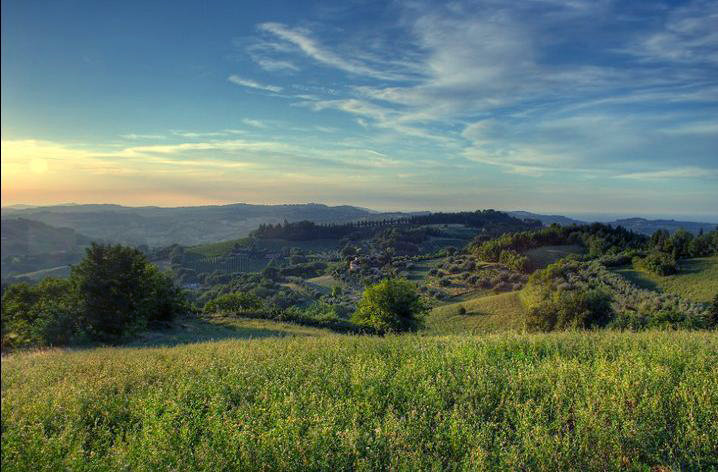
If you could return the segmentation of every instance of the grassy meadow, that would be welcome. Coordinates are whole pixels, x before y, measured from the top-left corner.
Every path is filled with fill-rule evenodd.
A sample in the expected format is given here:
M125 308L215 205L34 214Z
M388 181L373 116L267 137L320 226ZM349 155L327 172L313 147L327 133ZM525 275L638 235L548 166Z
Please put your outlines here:
M514 331L519 332L524 330L525 310L520 298L520 292L510 292L493 295L481 296L460 302L442 305L435 308L429 313L426 319L427 333L442 335L451 334L470 334L474 335L507 331ZM463 314L459 312L462 307L467 311Z
M700 302L710 302L718 292L718 256L694 258L680 261L678 274L664 276L658 275L635 265L629 267L617 269L617 272L639 287L654 290L677 294L687 299Z
M333 335L220 341L161 348L106 348L72 351L55 350L13 354L2 358L2 471L29 470L618 470L714 470L718 463L718 335L705 332L604 333L511 334L435 337L408 335L382 338Z

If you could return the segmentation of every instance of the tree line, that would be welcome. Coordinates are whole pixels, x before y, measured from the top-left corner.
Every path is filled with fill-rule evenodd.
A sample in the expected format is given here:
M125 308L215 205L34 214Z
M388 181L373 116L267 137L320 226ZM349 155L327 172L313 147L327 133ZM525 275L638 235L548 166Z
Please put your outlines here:
M540 227L541 223L535 220L521 220L502 212L489 209L470 212L434 213L397 218L391 218L379 220L364 220L338 224L334 223L321 224L310 221L288 222L273 224L262 224L250 234L251 237L262 239L306 240L319 239L340 239L356 232L366 231L393 226L414 226L438 224L461 224L475 228L500 228L513 231Z

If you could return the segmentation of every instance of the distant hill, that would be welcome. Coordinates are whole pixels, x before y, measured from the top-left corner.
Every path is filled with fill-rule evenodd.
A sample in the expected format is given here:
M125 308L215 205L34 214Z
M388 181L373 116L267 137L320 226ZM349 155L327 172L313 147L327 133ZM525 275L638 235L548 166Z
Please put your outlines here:
M604 223L615 227L619 225L634 232L641 234L650 235L660 229L665 229L672 233L681 228L692 233L697 234L701 229L705 232L715 229L717 225L713 223L684 221L678 221L670 219L660 219L652 220L636 217L632 218L617 219L612 221L607 221ZM547 226L555 223L563 226L575 224L586 224L587 222L559 215L546 215L523 211L509 211L508 214L517 218L527 219L527 218L539 220L543 224Z
M331 206L311 203L291 205L259 205L241 204L168 208L154 207L126 207L118 205L69 205L29 208L25 209L2 208L2 218L13 216L29 219L60 227L68 227L91 238L136 245L163 246L176 243L187 245L206 243L243 237L263 223L275 223L289 221L311 220L320 223L339 223L363 219L379 218L383 214L350 206Z
M51 226L44 223L23 218L3 218L1 222L1 248L2 256L35 255L62 252L76 252L90 244L91 240L89 237L82 235L70 228L60 228Z
M84 254L84 250L90 243L92 239L69 228L59 228L37 221L14 217L2 218L1 225L1 250L2 258L1 269L2 277L36 271L53 267L59 267L74 263L80 260Z
M585 224L585 222L560 215L546 215L523 211L509 211L508 214L514 217L522 219L533 219L541 221L542 224L547 226L555 223L564 226L574 224Z
M705 232L715 229L718 225L713 223L667 220L649 220L642 218L629 218L625 219L620 219L607 223L613 226L622 226L637 233L649 235L660 229L665 229L672 233L679 229L683 229L690 232L697 234L701 229Z

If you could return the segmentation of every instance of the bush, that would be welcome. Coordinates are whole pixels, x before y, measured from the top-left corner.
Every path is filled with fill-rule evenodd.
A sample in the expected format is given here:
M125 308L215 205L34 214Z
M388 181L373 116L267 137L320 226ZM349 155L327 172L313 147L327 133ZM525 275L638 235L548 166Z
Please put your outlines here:
M254 293L240 292L231 293L219 296L205 304L203 311L207 313L223 312L236 314L251 310L255 310L261 308L261 301Z
M459 307L457 312L458 312L459 315L465 315L467 312L466 308L463 305Z
M351 320L357 324L369 326L379 331L388 332L415 331L421 327L423 317L427 310L427 306L422 301L416 288L412 283L404 279L386 279L366 289L356 311Z
M643 259L642 263L647 269L661 276L676 274L678 271L676 260L672 255L661 252L652 252Z
M504 250L500 252L499 262L502 264L513 270L520 272L527 272L529 268L529 261L527 256L522 255L517 252L513 250Z
M549 331L563 329L578 328L582 329L606 326L615 316L611 304L611 297L603 291L595 290L584 292L571 290L555 292L551 299L543 301L529 310L527 322L529 328L544 331Z

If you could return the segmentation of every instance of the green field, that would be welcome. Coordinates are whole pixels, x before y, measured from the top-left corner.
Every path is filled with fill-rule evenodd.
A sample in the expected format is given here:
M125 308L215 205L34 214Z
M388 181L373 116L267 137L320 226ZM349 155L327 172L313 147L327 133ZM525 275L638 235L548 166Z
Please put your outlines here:
M13 354L2 358L2 471L107 470L333 470L714 470L718 465L718 340L716 333L680 332L628 333L598 332L537 335L506 334L480 337L371 337L329 336L222 341L164 348L106 348L78 351L51 351Z
M533 269L542 269L549 265L570 254L579 254L585 251L583 249L580 245L562 245L558 246L545 246L529 250L525 252Z
M346 284L336 279L330 275L324 275L316 277L307 279L306 278L306 282L312 285L325 294L330 293L332 288L337 287L345 288Z
M696 301L709 302L718 294L718 256L681 260L679 264L680 270L678 274L667 276L661 276L635 266L615 270L620 274L638 286L644 288L678 294L687 299Z
M464 301L440 306L433 309L426 319L426 327L428 332L432 334L478 334L493 333L505 331L522 331L524 327L524 308L518 292L510 292L496 295L480 296ZM467 310L465 314L459 314L459 307L463 307Z

